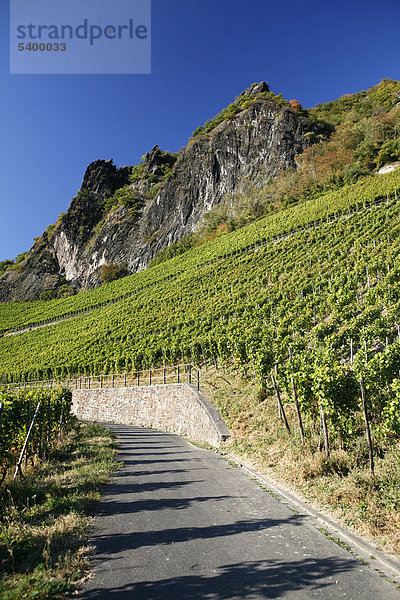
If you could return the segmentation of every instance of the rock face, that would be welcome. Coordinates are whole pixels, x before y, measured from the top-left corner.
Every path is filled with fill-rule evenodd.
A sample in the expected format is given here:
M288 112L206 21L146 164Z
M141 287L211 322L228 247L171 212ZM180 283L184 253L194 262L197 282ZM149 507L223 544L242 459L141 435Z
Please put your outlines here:
M254 103L230 120L224 121L209 133L192 138L187 146L175 156L156 147L147 155L132 183L131 167L116 168L111 161L98 160L88 166L80 190L66 213L37 240L31 249L26 260L18 265L18 270L7 271L0 279L0 301L40 298L44 290L56 289L67 283L76 288L90 288L99 284L99 270L102 265L113 263L124 263L130 274L147 267L149 261L162 249L193 231L205 212L218 204L228 195L234 196L240 190L244 180L261 183L275 176L280 169L295 168L295 156L300 153L324 132L321 126L289 108L256 95L269 90L264 82L251 88L238 97L255 95Z

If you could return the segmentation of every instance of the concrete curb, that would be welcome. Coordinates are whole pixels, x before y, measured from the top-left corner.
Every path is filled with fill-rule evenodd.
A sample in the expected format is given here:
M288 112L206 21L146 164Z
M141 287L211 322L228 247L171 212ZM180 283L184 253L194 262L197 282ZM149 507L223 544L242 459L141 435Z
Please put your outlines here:
M279 501L285 503L294 513L303 515L306 521L329 537L333 537L336 542L345 547L358 559L396 585L400 586L400 561L394 557L388 555L377 548L374 544L350 531L328 515L308 505L294 492L285 488L279 484L271 481L248 465L244 464L236 457L228 455L222 455L227 459L231 461L249 477L255 480Z

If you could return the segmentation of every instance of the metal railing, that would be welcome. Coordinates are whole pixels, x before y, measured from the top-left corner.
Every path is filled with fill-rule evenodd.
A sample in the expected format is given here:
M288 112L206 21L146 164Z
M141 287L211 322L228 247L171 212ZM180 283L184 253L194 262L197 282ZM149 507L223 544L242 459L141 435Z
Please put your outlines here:
M31 381L12 384L8 384L6 387L14 389L22 389L64 387L77 390L84 390L110 388L137 387L156 385L161 385L181 383L186 383L197 386L198 391L200 388L200 369L190 364L178 365L138 371L129 373L123 373L91 376L83 376L61 380L56 379Z

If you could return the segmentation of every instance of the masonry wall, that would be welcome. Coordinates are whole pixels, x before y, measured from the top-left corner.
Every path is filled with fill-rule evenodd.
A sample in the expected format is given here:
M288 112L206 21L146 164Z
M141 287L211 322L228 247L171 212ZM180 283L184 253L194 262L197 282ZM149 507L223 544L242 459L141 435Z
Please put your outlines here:
M82 420L136 425L155 428L176 433L193 440L217 446L228 436L229 432L221 416L209 402L203 394L190 385L185 383L181 384L156 385L136 387L72 390L73 398L73 413Z

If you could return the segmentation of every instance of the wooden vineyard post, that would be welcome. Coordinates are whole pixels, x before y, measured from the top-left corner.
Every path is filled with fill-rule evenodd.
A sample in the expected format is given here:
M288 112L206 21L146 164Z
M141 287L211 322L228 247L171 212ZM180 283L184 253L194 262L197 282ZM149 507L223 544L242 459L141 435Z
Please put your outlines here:
M320 414L322 427L324 435L324 440L325 454L327 459L329 459L330 454L329 441L329 437L328 432L325 415L322 406L320 406Z
M254 381L257 383L258 382L256 369L255 366L254 362L252 360L252 364L254 375Z
M362 375L360 377L360 386L364 419L365 423L366 435L369 453L370 471L372 476L374 476L374 464L373 449L370 430L368 413L366 399L364 383Z
M290 429L281 400L280 395L280 393L274 377L273 373L271 373L271 378L275 391L280 411L286 427L289 433L290 433Z
M295 404L298 418L299 428L302 442L304 445L304 432L301 414L297 396L297 392L294 380L292 375L291 377L291 383L293 394Z
M41 405L41 401L39 401L37 405L36 409L27 434L24 443L19 459L17 463L14 475L14 480L17 476L18 472L21 472L21 466L27 447L29 439L38 413Z
M277 400L278 412L279 418L282 422L283 418L281 407L280 396L277 395ZM275 374L277 375L278 373L277 368L277 364L275 364Z
M59 425L59 434L58 436L60 441L62 436L62 432L64 417L64 402L62 399L61 410Z
M318 451L321 452L322 446L321 437L322 425L321 412L320 410L319 417L319 429L318 446Z
M50 397L47 401L47 414L48 412L47 419L47 428L46 437L46 447L48 448L50 443L51 425L51 421L52 415Z
M207 363L205 355L204 348L202 342L200 342L203 358L203 364L206 368L207 367Z
M212 348L212 347L211 345L211 350L213 358L214 366L216 369L218 366L218 365L216 357Z
M41 406L39 413L38 434L37 453L40 458L44 457L43 456L43 445L44 445L42 432L43 412L43 406Z
M297 415L298 419L299 427L302 443L303 445L304 443L304 431L301 414L300 407L298 401L297 392L293 376L291 376L291 384ZM289 358L291 366L292 366L293 361L293 357L290 345L288 349L289 354Z

